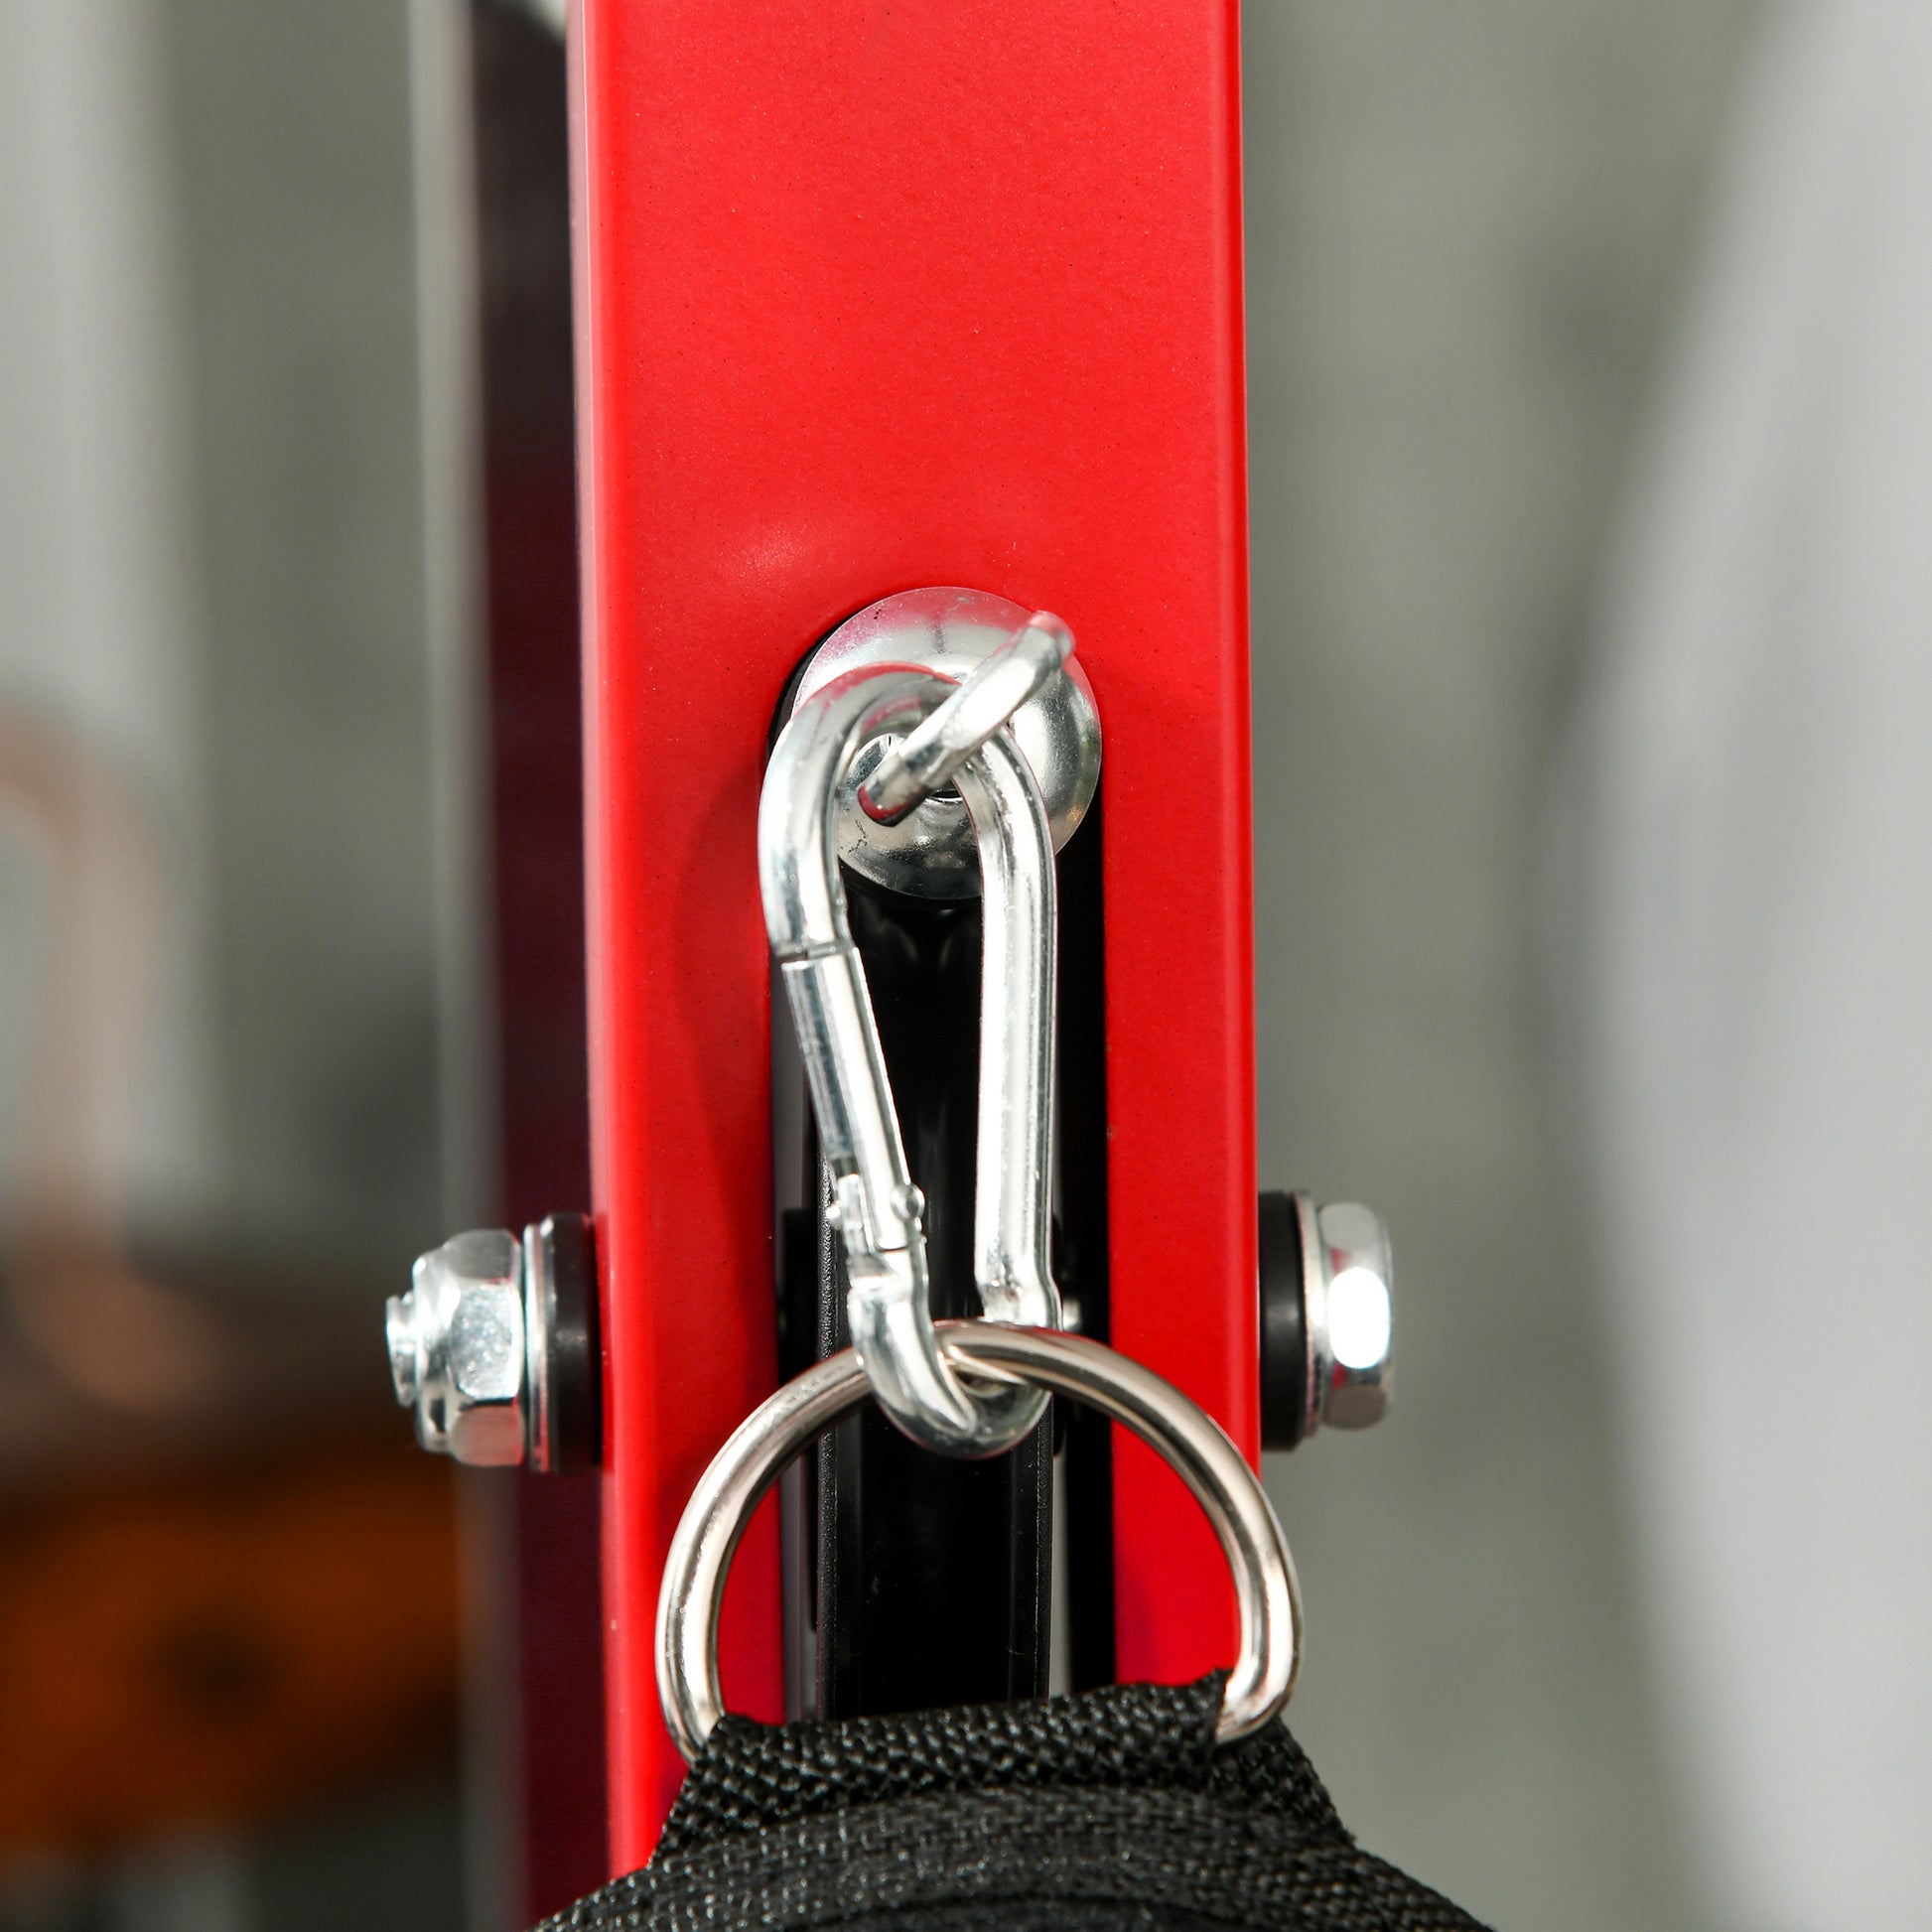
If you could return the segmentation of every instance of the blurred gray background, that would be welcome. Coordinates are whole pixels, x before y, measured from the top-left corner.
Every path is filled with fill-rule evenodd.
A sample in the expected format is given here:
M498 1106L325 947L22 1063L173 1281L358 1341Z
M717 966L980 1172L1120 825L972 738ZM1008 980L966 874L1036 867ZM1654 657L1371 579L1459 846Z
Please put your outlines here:
M1301 1562L1311 1645L1293 1720L1363 1841L1504 1927L1700 1927L1700 1850L1687 1827L1638 1592L1638 1521L1620 1476L1606 1303L1591 1247L1545 942L1547 838L1570 720L1643 440L1704 240L1710 186L1762 10L1750 0L1486 0L1446 8L1356 0L1251 0L1245 11L1262 1181L1375 1202L1393 1224L1399 1265L1400 1405L1374 1436L1317 1441L1268 1471ZM268 8L238 0L11 0L0 110L0 709L112 772L88 825L128 797L155 834L161 911L141 976L154 1005L71 1141L84 1180L181 1241L389 1257L427 1246L443 1229L432 808L423 322L406 0ZM432 1780L250 1840L29 1861L0 1889L6 1924L455 1924L454 1788ZM55 907L31 825L0 845L0 1098L12 1214L52 1181L21 1148ZM111 853L79 956L120 989Z
M126 1121L101 1128L138 1214L351 1241L388 1252L436 1225L437 1150L421 462L407 25L400 0L355 0L319 12L206 0L87 0L52 7L9 5L0 114L0 696L11 711L101 755L154 829L163 901L146 1037L158 1058L124 1079ZM38 927L32 913L8 923L9 1048L17 1051Z
M239 1302L310 1303L330 1342L313 1416L296 1404L264 1450L387 1404L372 1311L398 1264L442 1233L421 397L408 18L403 0L348 0L321 9L218 0L10 0L0 11L0 1223L16 1299L33 1230L71 1225L174 1286L218 1284ZM424 1725L424 1741L342 1778L314 1737L315 1789L259 1819L37 1836L34 1807L0 1799L0 1926L223 1932L356 1923L415 1931L462 1922L460 1804L445 1725ZM145 1508L224 1510L225 1410L197 1382L124 1416L69 1393L11 1316L0 1328L9 1415L39 1418L39 1441L10 1426L0 1449L7 1576L30 1577L45 1526L70 1510ZM0 1748L29 1780L59 1777L8 1677ZM83 1671L102 1666L87 1604L72 1602Z
M1244 10L1255 692L1260 1147L1262 1183L1374 1202L1392 1224L1398 1279L1399 1400L1383 1428L1359 1438L1322 1437L1268 1469L1308 1598L1309 1655L1292 1720L1359 1837L1499 1926L1679 1927L1699 1922L1637 1598L1634 1538L1614 1446L1610 1360L1550 994L1545 852L1560 754L1647 427L1709 215L1707 189L1759 9L1740 0L1438 6L1251 2Z

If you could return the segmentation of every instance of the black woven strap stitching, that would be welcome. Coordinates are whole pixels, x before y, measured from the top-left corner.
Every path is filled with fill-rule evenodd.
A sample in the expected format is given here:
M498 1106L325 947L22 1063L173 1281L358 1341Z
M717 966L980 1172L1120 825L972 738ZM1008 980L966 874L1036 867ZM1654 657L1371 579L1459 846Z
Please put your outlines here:
M986 1928L1004 1926L1015 1903L1048 1901L1119 1905L1121 1923L1162 1925L1164 1911L1264 1932L1482 1932L1476 1920L1338 1835L1310 1839L1298 1818L1284 1811L1242 1813L1215 1792L1154 1786L939 1793L791 1821L749 1838L732 1836L665 1860L588 1899L546 1927L546 1932L802 1932L862 1919L918 1928L923 1911L980 1907Z
M775 1727L727 1717L686 1779L656 1854L662 1860L725 1834L761 1829L784 1820L944 1790L1144 1784L1204 1785L1217 1761L1212 1739L1226 1673L1215 1673L1190 1686L1120 1686L1072 1697L938 1710ZM1311 1768L1280 1727L1269 1727L1284 1740L1306 1778L1293 1788L1328 1804ZM1284 1766L1261 1773L1266 1790L1280 1790Z
M1220 1750L1211 1741L1223 1681L1219 1674L1188 1687L1124 1687L1074 1698L777 1728L728 1721L689 1777L653 1865L599 1891L547 1924L546 1932L695 1932L698 1927L807 1928L865 1916L985 1904L994 1918L1011 1901L1058 1900L1161 1910L1284 1932L1480 1932L1468 1915L1353 1845L1307 1758L1280 1725Z

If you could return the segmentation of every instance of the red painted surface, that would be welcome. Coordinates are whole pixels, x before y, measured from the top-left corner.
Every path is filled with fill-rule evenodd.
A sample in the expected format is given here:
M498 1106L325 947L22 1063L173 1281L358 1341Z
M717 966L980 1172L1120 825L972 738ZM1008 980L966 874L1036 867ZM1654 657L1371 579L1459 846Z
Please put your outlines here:
M691 1482L772 1378L766 959L755 882L754 823L766 728L786 674L818 636L879 596L923 584L971 584L1065 616L1094 683L1104 722L1113 1338L1206 1403L1251 1455L1257 1449L1249 749L1235 8L1225 0L923 0L776 7L754 0L583 0L576 30L581 497L585 544L594 1164L608 1301L610 1456L605 1519L615 1864L640 1863L683 1771L656 1712L650 1636L661 1555ZM1213 1543L1177 1487L1129 1449L1117 1464L1121 1674L1181 1679L1231 1657L1232 1603ZM773 1549L767 1535L742 1553L725 1639L728 1695L755 1715L779 1706Z

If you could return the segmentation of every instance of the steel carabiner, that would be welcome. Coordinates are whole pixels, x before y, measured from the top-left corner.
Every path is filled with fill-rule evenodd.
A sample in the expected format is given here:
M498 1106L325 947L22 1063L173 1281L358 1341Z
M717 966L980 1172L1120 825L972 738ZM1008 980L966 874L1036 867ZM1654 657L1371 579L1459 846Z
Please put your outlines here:
M1012 1448L1038 1424L1046 1397L1021 1384L966 1384L943 1359L931 1321L921 1197L910 1176L839 869L837 822L841 787L859 751L883 734L908 735L964 687L914 669L865 669L839 678L801 703L773 749L761 792L758 836L761 894L772 954L779 961L806 1070L851 1282L847 1311L854 1347L881 1404L910 1439L951 1455L988 1456ZM1047 1256L1052 1146L1056 891L1051 838L1036 780L1008 732L996 728L974 752L946 767L971 817L980 856L984 912L974 1247L975 1278L988 1319L1057 1328L1061 1311Z

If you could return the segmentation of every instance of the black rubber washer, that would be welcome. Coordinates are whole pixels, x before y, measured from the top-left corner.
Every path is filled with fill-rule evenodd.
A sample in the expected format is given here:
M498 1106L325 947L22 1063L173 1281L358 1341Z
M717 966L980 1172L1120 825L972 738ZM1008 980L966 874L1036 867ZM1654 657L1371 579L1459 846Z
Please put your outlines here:
M603 1461L603 1370L593 1222L577 1212L547 1215L538 1228L547 1308L550 1467L559 1472L597 1468Z
M1292 1193L1269 1190L1259 1196L1259 1289L1262 1441L1266 1450L1286 1450L1295 1448L1305 1435L1309 1403L1308 1345L1303 1253L1299 1208Z

